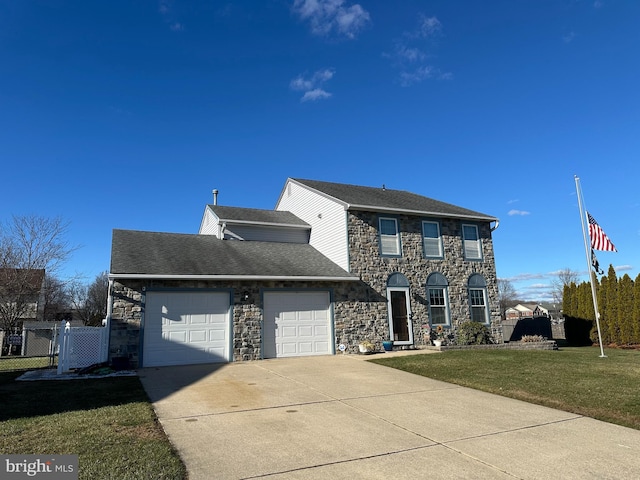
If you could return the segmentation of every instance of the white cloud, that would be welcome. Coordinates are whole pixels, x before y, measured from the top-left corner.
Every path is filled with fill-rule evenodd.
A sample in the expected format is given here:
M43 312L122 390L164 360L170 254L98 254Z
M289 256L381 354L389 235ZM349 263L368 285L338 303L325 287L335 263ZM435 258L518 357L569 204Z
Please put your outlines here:
M513 209L508 212L509 217L510 216L515 216L513 215L522 216L530 215L530 212L521 210Z
M617 272L633 270L633 266L631 265L621 265L619 266L614 266L615 271Z
M394 48L392 53L384 53L383 56L390 59L394 68L399 70L399 82L401 86L408 87L422 82L429 79L450 80L454 77L451 72L444 72L428 60L434 56L427 53L431 38L439 36L442 32L442 23L435 17L429 17L420 14L417 27L410 31L403 32L401 38L394 41Z
M317 88L306 92L300 100L301 102L314 101L331 97L332 94L325 91L319 88Z
M564 35L563 35L562 39L564 43L571 43L575 38L576 37L576 33L572 31Z
M419 35L425 38L434 36L440 34L442 30L442 25L440 21L435 17L427 17L421 14L420 18Z
M299 75L299 76L290 81L290 88L295 91L301 91L305 92L301 99L301 102L314 101L331 97L332 95L323 88L326 82L333 78L335 71L332 69L323 69L315 72L310 76Z
M338 35L353 39L358 33L370 23L370 14L358 4L347 6L343 0L295 0L293 4L292 9L302 20L310 23L312 33L322 36L326 36L334 32Z
M519 202L519 199L514 199L507 201L507 204L511 204Z
M175 32L179 32L184 30L184 24L175 20L175 16L173 13L173 0L159 0L158 5L158 11L162 17L164 21L168 24L170 30Z

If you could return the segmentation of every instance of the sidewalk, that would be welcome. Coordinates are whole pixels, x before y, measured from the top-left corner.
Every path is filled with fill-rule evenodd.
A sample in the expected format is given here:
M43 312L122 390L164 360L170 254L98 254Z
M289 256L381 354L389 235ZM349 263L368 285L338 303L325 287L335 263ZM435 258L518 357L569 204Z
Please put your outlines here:
M187 465L191 480L216 478L223 479L259 478L282 479L377 478L415 479L419 478L538 479L624 479L640 477L640 432L573 414L456 386L373 364L356 355L330 356L270 360L214 366L210 365L139 370L139 375L154 404L162 425Z

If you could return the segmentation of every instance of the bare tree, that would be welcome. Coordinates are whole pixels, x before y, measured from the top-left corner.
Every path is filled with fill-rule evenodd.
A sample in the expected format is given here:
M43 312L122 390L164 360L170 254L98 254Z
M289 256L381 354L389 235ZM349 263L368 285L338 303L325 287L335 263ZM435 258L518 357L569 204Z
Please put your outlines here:
M108 273L105 271L96 276L93 282L89 286L78 281L74 281L69 284L68 291L69 296L74 313L82 320L85 325L100 325L106 314L108 291Z
M0 225L0 326L11 331L18 327L23 318L41 318L44 305L44 279L45 273L53 274L67 258L73 250L64 239L69 225L58 218L51 219L39 216L14 216L11 222Z
M553 298L555 303L561 306L563 301L563 294L565 286L569 286L572 283L578 284L579 273L567 267L556 272L556 278L552 282L552 292Z
M499 305L501 316L504 320L506 309L512 306L516 303L516 291L511 282L507 279L502 279L498 278L498 291Z
M71 309L66 284L56 277L49 275L45 275L44 296L44 320L53 321L58 321L68 316Z

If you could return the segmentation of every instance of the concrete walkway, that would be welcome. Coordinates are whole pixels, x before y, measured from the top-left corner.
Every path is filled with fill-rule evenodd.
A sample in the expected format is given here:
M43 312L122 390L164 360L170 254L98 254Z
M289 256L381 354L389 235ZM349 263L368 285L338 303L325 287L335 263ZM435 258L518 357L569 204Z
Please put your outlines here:
M161 423L186 464L190 480L267 478L272 479L326 479L330 478L403 479L435 478L440 479L623 479L640 478L640 432L573 414L484 393L372 364L356 354L257 361L244 363L141 369L139 375L153 403Z

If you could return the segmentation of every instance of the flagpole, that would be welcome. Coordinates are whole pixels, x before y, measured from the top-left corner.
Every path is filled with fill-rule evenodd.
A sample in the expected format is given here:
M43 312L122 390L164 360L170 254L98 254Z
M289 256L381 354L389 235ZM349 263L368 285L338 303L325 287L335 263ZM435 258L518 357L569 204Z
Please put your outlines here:
M586 217L580 185L580 181L578 176L574 175L575 180L582 227L584 244L587 264L587 270L589 273L595 316L596 323L601 355L599 356L602 358L606 358L604 352L599 320L600 316L598 308L595 280L595 276L592 271L592 261L591 263L592 251L591 244L588 240L587 235Z

